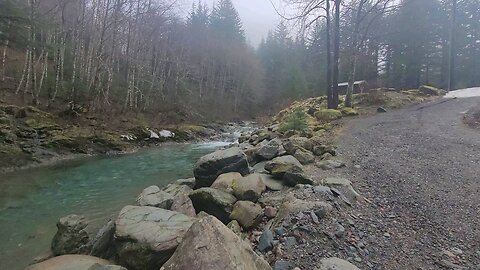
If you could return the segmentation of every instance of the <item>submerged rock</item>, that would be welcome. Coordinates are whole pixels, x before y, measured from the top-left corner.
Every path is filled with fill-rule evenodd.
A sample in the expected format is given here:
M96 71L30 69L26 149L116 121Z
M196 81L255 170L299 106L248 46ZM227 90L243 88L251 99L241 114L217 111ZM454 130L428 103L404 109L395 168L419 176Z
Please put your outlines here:
M141 207L137 206L126 206L121 211L115 223L116 227L115 238L119 262L130 270L157 270L166 261L170 258L186 232L197 219L189 217L180 213L153 207L145 206Z
M126 268L117 265L113 265L109 261L95 257L91 256L81 255L65 255L61 256L55 257L39 263L28 266L25 270L126 270Z
M249 167L246 155L238 146L224 150L219 150L200 158L197 162L194 169L194 173L196 181L196 188L212 186L212 184L220 174L231 172L238 172L243 175L247 175L249 172Z
M205 270L215 269L230 270L271 270L269 264L252 250L249 244L244 241L214 217L208 215L192 225L185 235L183 240L171 258L162 266L161 270L188 270L192 269Z
M60 219L57 224L57 231L52 241L51 246L52 251L54 255L75 254L84 254L88 252L89 235L87 231L85 230L88 224L83 216L73 215L69 215Z
M226 192L212 188L200 188L190 193L189 196L193 203L195 209L197 213L203 211L207 213L216 217L224 223L226 224L231 221L230 216L232 210L233 204L237 201L236 197Z

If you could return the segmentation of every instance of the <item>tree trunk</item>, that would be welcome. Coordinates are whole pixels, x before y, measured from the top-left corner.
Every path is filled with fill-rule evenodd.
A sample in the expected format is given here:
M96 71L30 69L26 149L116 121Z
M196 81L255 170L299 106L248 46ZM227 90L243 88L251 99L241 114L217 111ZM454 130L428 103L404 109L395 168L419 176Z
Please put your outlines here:
M452 13L451 17L450 36L449 57L449 68L448 87L448 91L450 91L454 90L455 84L455 34L456 22L457 4L457 0L452 0Z
M335 20L334 43L334 50L333 73L333 78L332 85L333 83L332 94L333 95L332 108L334 109L338 108L339 100L338 86L339 82L339 65L340 43L340 12L341 0L335 0Z
M327 68L326 78L327 86L327 105L330 109L335 107L332 92L332 73L331 52L331 40L330 36L331 30L330 6L330 1L328 0L326 2L326 50L327 62L326 60Z

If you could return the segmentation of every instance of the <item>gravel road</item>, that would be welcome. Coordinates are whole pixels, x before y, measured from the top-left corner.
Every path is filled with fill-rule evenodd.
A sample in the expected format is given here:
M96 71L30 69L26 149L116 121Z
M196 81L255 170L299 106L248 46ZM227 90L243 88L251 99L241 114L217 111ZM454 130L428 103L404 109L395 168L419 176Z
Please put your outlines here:
M466 98L445 98L400 110L352 121L346 129L339 147L339 152L351 165L348 173L353 180L355 187L372 203L364 203L354 210L359 217L359 222L354 226L368 235L369 255L359 266L364 269L480 269L480 132L469 128L462 123L463 113L475 106L480 106L480 97L470 97ZM480 89L469 89L467 93L480 92Z

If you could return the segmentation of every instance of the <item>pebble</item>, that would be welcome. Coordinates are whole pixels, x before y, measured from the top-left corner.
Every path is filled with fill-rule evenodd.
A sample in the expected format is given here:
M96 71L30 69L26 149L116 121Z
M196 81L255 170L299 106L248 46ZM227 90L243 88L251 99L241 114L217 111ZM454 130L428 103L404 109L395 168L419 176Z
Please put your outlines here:
M267 207L266 206L264 210L264 214L267 218L271 219L273 218L277 215L277 211L274 207L268 206Z
M275 228L274 231L278 236L283 236L287 234L287 230L283 227L277 227L279 228Z
M273 270L289 270L290 266L290 263L287 261L280 260L276 261L273 267Z
M342 224L337 224L336 228L335 235L336 236L339 238L343 237L345 233L345 229L344 226L340 225Z
M392 236L388 233L384 233L384 237L390 238Z
M319 222L319 219L315 213L313 212L315 211L311 211L310 214L311 217L313 222L316 224L320 223Z

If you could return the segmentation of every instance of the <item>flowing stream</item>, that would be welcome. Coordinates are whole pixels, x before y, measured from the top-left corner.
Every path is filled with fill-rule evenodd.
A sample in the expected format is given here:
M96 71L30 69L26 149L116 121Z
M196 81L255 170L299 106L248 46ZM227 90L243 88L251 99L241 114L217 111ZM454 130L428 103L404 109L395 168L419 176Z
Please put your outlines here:
M103 225L109 218L114 218L123 206L134 203L137 195L146 187L153 184L163 186L177 179L192 177L193 166L197 159L219 147L221 143L166 145L157 148L146 150L133 154L110 157L99 157L63 163L59 165L32 169L4 175L0 175L0 268L9 270L22 269L36 256L44 254L49 250L50 242L56 231L56 223L60 217L70 214L78 214L86 216L92 227Z

